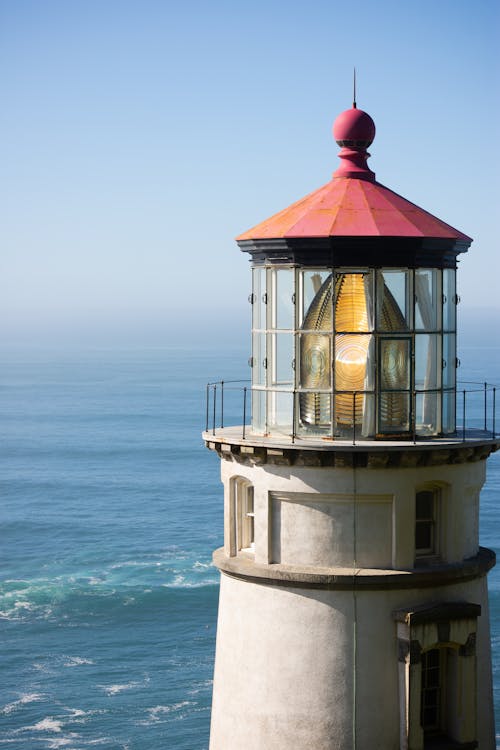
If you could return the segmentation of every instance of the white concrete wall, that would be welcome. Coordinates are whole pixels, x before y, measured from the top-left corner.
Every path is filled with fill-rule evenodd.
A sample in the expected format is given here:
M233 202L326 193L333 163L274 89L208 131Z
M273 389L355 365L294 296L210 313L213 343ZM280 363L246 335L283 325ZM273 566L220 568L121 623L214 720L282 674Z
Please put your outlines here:
M223 575L221 582L210 750L375 750L400 750L400 702L397 630L393 611L441 601L467 601L481 604L484 614L478 619L477 648L478 699L477 732L480 750L494 750L494 737L486 579L436 589L365 591L332 591L290 588L253 583Z
M249 466L230 461L222 461L222 478L225 488L225 549L230 550L231 507L229 487L231 478L242 475L254 485L255 501L255 560L262 563L277 562L315 566L349 566L406 569L414 566L415 493L420 489L439 486L441 492L441 508L439 522L439 553L444 562L459 562L478 553L478 495L485 479L485 462L401 469L343 469L273 466Z

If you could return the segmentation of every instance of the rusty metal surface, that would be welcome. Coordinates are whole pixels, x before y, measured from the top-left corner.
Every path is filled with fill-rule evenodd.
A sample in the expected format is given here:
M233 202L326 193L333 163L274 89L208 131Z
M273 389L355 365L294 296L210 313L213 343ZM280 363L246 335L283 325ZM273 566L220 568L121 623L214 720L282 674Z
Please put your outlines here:
M237 237L237 241L277 238L336 237L404 237L453 239L471 243L471 238L377 182L347 177L337 177L317 190Z

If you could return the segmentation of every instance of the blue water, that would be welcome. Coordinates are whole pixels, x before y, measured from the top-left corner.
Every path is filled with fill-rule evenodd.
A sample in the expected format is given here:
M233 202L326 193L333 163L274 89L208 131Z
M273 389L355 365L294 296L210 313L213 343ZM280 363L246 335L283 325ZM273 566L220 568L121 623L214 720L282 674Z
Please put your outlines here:
M95 747L112 750L204 750L208 743L218 588L216 571L211 565L211 551L222 543L222 502L218 458L204 448L199 435L204 426L204 384L209 380L247 377L246 351L218 353L182 350L24 351L4 351L0 379L1 446L0 457L0 629L2 644L0 684L0 745L17 750L64 748L74 750ZM496 531L500 520L500 453L489 459L488 481L482 496L481 542L497 549ZM468 349L461 352L462 377L500 382L500 349ZM500 571L490 573L492 636L495 658L496 711L500 718Z

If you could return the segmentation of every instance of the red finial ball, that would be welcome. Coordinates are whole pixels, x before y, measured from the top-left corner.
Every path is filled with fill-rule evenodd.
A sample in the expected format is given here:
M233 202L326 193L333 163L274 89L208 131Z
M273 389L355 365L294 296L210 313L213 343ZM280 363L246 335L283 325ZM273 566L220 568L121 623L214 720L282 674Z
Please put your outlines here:
M342 147L366 149L373 142L375 135L375 125L373 120L368 114L354 107L341 113L336 119L333 125L333 135L338 145Z

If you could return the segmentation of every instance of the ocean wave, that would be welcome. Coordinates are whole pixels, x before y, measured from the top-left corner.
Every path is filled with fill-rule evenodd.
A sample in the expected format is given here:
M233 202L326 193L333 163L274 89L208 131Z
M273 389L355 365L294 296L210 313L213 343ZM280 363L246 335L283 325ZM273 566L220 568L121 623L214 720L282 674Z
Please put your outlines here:
M133 608L141 607L146 603L151 606L162 606L162 593L167 589L175 590L208 588L219 585L218 576L214 575L214 568L198 561L183 569L162 570L153 583L149 575L142 583L131 577L124 577L119 582L114 576L109 577L104 573L99 576L58 576L52 579L43 577L30 580L10 580L0 585L0 619L17 622L23 622L35 620L59 621L65 618L69 620L78 619L80 615L93 617L101 614L107 609L114 609L122 607ZM76 661L66 666L80 666L83 662Z
M46 695L42 693L37 693L29 693L21 694L18 699L7 704L2 708L0 708L0 714L8 715L25 705L28 704L45 700Z
M193 701L185 700L173 704L159 705L146 709L146 711L148 718L141 720L139 720L135 723L140 726L149 726L151 725L174 720L175 721L184 718L187 712L185 709L189 707L195 707L197 704ZM193 710L192 708L188 710Z
M108 685L98 685L99 688L103 690L103 692L109 696L113 696L128 690L139 689L146 687L150 680L147 676L143 681L131 681L127 683L116 684Z

